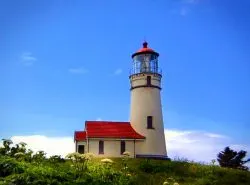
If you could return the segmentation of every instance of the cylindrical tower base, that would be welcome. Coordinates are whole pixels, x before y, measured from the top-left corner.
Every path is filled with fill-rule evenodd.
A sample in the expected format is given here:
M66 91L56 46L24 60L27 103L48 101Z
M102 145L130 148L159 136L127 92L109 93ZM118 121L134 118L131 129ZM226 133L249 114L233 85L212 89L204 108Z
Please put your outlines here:
M130 121L133 128L139 133L146 137L145 141L138 141L136 144L136 151L135 149L136 154L151 155L167 155L166 148L164 129L162 111L161 101L160 88L161 75L155 74L138 74L136 75L130 76L131 86L131 104Z

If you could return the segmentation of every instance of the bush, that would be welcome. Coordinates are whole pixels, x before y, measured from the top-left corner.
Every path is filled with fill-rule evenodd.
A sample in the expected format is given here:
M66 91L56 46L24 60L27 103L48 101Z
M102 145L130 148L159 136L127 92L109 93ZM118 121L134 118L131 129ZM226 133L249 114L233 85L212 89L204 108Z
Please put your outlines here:
M139 167L140 170L147 173L154 173L159 172L159 166L157 165L152 164L150 160L145 160L143 161L142 161Z
M0 177L5 177L10 175L14 173L19 174L19 173L23 173L25 169L25 167L24 163L20 163L14 159L9 157L4 157L0 156Z
M24 185L28 184L37 185L41 185L45 184L52 185L80 185L84 184L93 185L107 185L111 184L116 185L163 185L163 183L171 185L175 184L184 185L190 184L195 185L246 185L250 184L250 173L246 171L224 168L213 165L204 165L188 161L189 160L167 161L152 160L142 159L131 159L128 154L125 153L123 158L101 159L97 158L93 159L93 154L84 154L72 153L68 155L69 160L64 159L59 156L53 156L47 159L44 152L40 151L33 155L32 154L33 152L17 146L15 152L12 150L13 155L9 155L11 150L6 140L6 148L1 148L0 163L0 185Z

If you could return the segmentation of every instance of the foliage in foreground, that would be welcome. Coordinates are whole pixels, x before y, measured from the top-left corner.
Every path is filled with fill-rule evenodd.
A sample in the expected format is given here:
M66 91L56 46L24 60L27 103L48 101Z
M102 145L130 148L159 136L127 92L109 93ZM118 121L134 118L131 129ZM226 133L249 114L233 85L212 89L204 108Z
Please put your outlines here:
M248 170L248 166L243 166L250 161L250 159L244 160L244 159L246 156L247 152L242 150L238 152L233 150L228 147L226 147L223 151L218 154L218 159L217 159L220 165L220 166L230 168L244 170Z
M96 158L91 154L86 154L72 153L67 156L67 159L63 159L59 156L53 156L49 158L45 158L45 153L41 151L34 154L32 151L26 149L24 143L11 147L5 143L4 147L0 149L0 185L24 185L28 184L37 185L42 185L46 184L51 185L70 185L74 184L79 185L85 184L92 185L108 185L112 184L117 185L218 185L246 185L250 184L250 172L239 170L224 168L210 164L212 165L203 165L186 161L164 161L137 159L133 159L129 158L129 153L125 152L123 158L102 159Z

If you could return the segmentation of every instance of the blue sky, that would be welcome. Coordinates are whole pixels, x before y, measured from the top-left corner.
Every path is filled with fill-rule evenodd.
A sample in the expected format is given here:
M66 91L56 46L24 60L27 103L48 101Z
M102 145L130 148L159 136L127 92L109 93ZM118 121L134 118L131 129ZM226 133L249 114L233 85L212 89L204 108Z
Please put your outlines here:
M49 136L73 136L74 130L83 130L85 120L116 120L125 121L129 120L129 112L130 96L128 75L132 65L131 54L141 47L144 37L149 42L149 46L160 53L159 63L163 71L162 89L162 99L165 128L171 130L196 130L223 135L232 138L233 142L250 146L250 41L250 2L246 0L237 1L233 0L162 0L114 1L46 0L41 1L35 0L10 0L6 1L2 0L0 4L0 126L0 138L7 138L19 135L32 135L37 134Z

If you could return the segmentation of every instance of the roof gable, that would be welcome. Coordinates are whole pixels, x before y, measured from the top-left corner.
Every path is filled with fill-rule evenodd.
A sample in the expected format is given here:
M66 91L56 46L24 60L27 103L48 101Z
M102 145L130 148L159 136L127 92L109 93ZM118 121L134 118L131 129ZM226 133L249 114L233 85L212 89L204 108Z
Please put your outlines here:
M86 140L86 131L75 131L74 138L75 141L82 141Z

